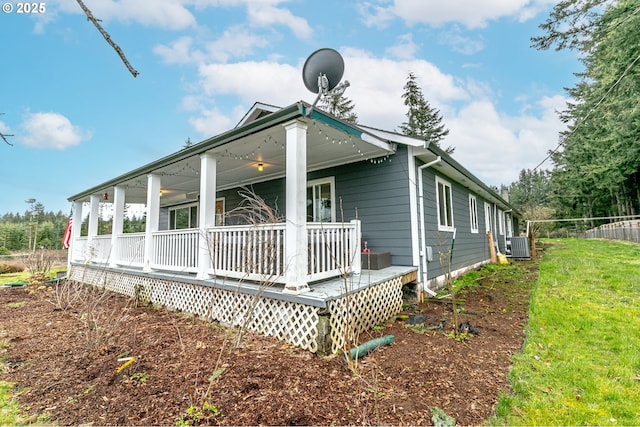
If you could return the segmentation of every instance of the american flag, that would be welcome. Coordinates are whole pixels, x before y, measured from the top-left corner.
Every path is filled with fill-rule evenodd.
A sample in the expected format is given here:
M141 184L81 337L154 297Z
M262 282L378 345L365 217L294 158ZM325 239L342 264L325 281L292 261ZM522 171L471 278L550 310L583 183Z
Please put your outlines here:
M64 249L68 249L70 245L71 241L72 229L72 225L73 219L72 212L71 210L68 220L62 241L62 245Z

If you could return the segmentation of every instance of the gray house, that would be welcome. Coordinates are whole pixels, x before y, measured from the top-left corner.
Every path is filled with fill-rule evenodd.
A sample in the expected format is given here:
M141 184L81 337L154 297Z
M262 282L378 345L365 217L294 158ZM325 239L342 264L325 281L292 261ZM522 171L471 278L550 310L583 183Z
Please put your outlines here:
M402 307L402 288L411 285L421 292L431 292L440 286L446 268L456 275L489 262L492 252L508 253L510 238L518 233L516 216L510 204L446 153L422 140L366 126L346 123L301 101L285 108L256 103L235 128L69 197L74 205L74 218L83 218L83 208L89 207L89 224L87 236L74 227L69 258L69 278L233 325L242 325L257 332L276 337L312 351L339 351L349 333L365 330L395 315ZM143 203L146 210L146 230L139 233L122 233L126 204ZM110 235L97 235L100 203L113 204L113 229ZM450 267L448 254L455 239Z

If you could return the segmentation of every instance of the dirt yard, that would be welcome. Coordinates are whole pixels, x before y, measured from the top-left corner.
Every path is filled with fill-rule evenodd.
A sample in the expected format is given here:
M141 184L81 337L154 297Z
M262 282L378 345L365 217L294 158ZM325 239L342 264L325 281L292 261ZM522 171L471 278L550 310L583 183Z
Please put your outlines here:
M0 288L0 349L4 366L0 379L15 384L17 397L25 409L25 423L55 423L62 425L423 425L432 424L432 407L440 407L460 425L480 424L491 415L499 392L509 390L507 375L512 355L522 348L531 289L537 277L537 262L530 261L517 264L522 274L509 277L496 273L476 282L477 286L460 295L462 318L480 333L460 340L447 335L452 329L450 304L432 301L405 306L405 316L423 314L428 317L421 326L407 327L408 319L393 319L360 336L360 343L383 335L395 335L395 343L376 350L358 361L356 376L341 356L317 356L279 341L246 333L239 338L238 331L157 307L137 306L128 298L98 293L75 295L78 300L65 310L57 309L61 300L69 300L71 295L42 290L30 294L26 288ZM445 333L436 327L445 320Z

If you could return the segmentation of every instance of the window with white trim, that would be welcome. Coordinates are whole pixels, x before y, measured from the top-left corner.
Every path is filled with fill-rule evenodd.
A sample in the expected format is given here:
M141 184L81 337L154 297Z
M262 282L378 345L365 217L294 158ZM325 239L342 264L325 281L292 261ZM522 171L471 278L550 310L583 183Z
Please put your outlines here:
M168 230L180 229L197 228L199 223L198 210L198 203L193 203L191 204L178 206L169 208ZM223 197L216 200L215 215L215 225L218 226L224 225L224 212L225 202Z
M453 231L454 227L451 184L437 177L436 178L437 200L438 226L438 230L443 231Z
M177 229L185 229L198 227L198 206L196 202L192 204L169 208L169 220L168 229L172 230Z
M506 237L512 237L513 235L513 219L511 214L506 212L505 216L506 222Z
M492 207L489 203L486 202L484 203L485 217L485 225L486 233L487 233L493 229Z
M474 233L478 233L478 224L477 205L477 201L475 196L471 194L469 194L469 198L470 220L470 224L471 232Z
M307 221L312 222L335 222L335 177L329 177L307 182Z

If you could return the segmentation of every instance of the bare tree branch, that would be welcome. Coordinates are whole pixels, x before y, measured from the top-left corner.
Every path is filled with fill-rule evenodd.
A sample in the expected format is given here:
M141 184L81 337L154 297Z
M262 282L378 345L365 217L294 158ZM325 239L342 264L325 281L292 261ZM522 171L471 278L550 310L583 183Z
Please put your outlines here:
M1 132L0 133L0 137L7 145L12 146L14 145L8 141L7 137L16 136L12 134L5 134ZM4 115L4 113L0 113L0 115Z
M102 35L109 45L111 45L117 53L127 68L134 78L140 73L133 68L127 59L125 55L119 46L112 40L110 36L102 27L99 23L99 20L95 18L89 8L84 4L82 0L76 0L79 5L85 13L89 22L90 20Z

